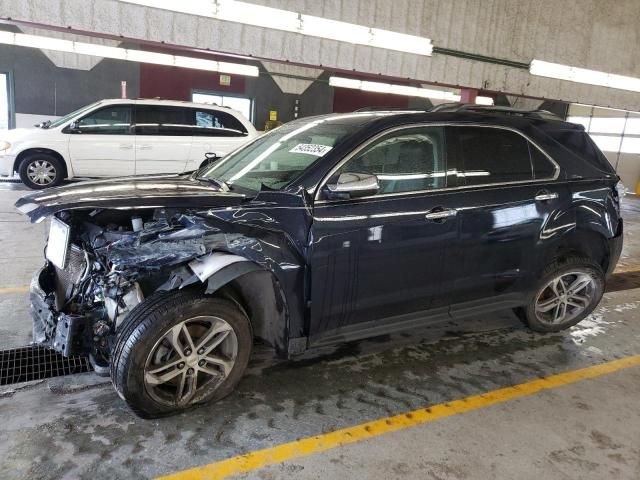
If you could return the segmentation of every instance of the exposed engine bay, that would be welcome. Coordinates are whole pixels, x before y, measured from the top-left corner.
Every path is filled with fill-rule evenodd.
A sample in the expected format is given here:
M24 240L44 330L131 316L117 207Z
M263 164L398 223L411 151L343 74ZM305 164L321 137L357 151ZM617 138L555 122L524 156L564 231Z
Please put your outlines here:
M157 291L184 287L204 279L197 266L189 267L186 263L204 255L234 240L198 216L167 208L132 211L108 209L62 211L55 215L57 219L69 226L69 237L64 268L55 265L49 260L34 279L31 296L34 319L34 341L48 345L65 355L88 354L97 372L107 368L116 332L127 314L146 297Z

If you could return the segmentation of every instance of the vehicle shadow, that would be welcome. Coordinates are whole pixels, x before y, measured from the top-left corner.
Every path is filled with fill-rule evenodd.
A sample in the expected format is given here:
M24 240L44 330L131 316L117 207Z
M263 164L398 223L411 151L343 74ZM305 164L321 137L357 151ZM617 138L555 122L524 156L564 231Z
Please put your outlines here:
M640 288L640 269L638 270L615 273L608 278L606 292L613 292L632 289L636 288Z

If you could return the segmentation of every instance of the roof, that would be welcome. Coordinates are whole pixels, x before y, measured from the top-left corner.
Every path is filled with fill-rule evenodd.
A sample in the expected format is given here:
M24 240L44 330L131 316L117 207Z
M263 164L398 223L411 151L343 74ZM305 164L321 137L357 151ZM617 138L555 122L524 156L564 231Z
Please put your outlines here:
M386 110L370 109L347 113L337 113L311 117L305 117L288 123L301 124L322 120L347 125L377 129L384 129L410 123L451 123L486 124L505 126L522 130L534 126L544 130L557 129L582 131L584 126L567 122L549 112L517 110L506 107L486 108L479 106L469 106L469 108L440 108L445 104L430 110Z
M145 98L127 99L115 98L113 99L104 99L100 102L114 104L118 103L129 104L160 105L190 107L199 108L205 107L211 109L216 109L226 111L231 111L239 113L235 110L221 105L204 103L197 103L185 101L173 100L169 100L158 98Z

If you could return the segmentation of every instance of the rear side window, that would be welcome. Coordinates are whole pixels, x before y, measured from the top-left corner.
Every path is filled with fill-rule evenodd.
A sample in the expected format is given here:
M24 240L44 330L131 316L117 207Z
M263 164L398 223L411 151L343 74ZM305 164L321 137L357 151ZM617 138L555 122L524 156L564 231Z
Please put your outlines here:
M192 135L192 113L189 108L154 105L138 105L136 108L136 126L135 131L137 135L188 136Z
M199 136L243 136L247 135L247 131L240 121L230 114L222 111L202 109L194 109L195 121L194 135Z
M458 169L458 175L464 177L465 185L478 185L533 180L533 175L527 139L512 131L495 128L471 127L455 127L459 151L462 157L463 170Z
M563 146L582 159L590 163L603 171L614 173L615 171L604 155L599 151L587 133L583 131L569 130L550 130L545 132Z
M553 178L556 168L552 161L538 148L523 136L515 132L505 129L485 127L452 127L456 132L458 152L461 157L459 163L462 168L458 168L458 176L463 178L464 185L481 185L505 183Z
M534 175L534 179L546 179L551 178L554 176L556 169L555 165L536 147L533 144L529 143L529 147L533 169Z

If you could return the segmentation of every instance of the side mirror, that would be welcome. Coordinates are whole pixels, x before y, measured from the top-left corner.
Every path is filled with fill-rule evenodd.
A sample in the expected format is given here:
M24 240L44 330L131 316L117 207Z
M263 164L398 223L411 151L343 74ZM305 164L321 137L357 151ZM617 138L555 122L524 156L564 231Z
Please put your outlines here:
M328 193L330 198L357 198L377 194L380 188L377 176L372 174L360 173L341 173L336 184L327 184Z
M81 129L79 127L78 122L74 121L68 125L63 129L63 133L68 133L77 134L82 133Z

